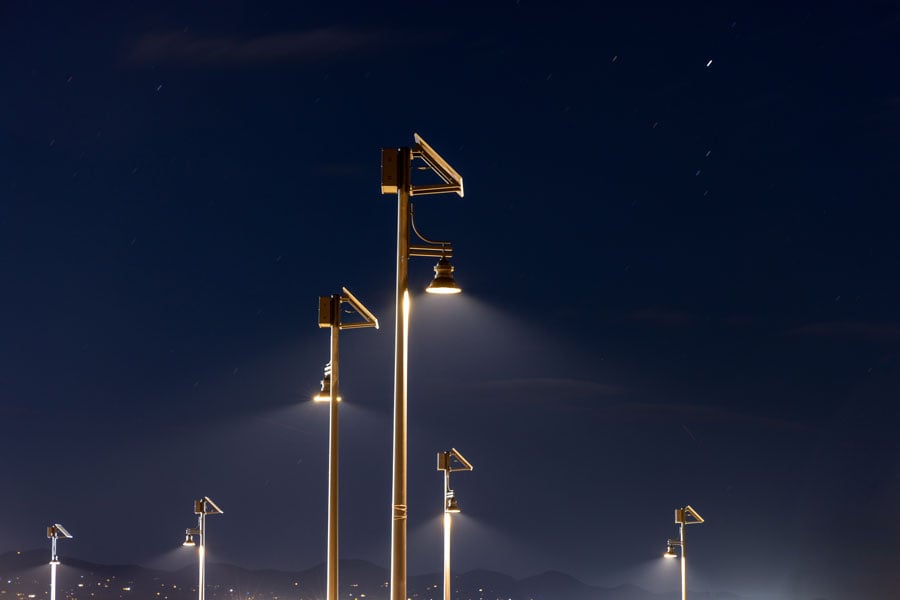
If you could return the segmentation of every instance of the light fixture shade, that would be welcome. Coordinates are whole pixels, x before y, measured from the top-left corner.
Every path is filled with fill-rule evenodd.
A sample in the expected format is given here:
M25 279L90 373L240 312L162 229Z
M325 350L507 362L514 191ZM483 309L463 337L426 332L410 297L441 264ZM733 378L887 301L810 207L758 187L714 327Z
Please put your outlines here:
M454 494L446 498L445 512L452 513L459 513L460 509L458 505L458 502Z
M58 558L54 558L48 563L51 565L59 565L61 564Z
M321 388L320 392L313 397L313 400L317 402L325 402L330 401L331 391L331 384L330 373L326 373L321 381Z
M188 547L193 547L196 545L194 541L193 536L190 534L186 534L184 542L183 541L183 546Z
M426 293L439 294L457 294L462 291L456 282L453 276L454 268L446 258L442 257L434 267L435 277L426 289Z
M666 558L676 558L677 556L672 545L671 544L667 544L667 549L663 556Z

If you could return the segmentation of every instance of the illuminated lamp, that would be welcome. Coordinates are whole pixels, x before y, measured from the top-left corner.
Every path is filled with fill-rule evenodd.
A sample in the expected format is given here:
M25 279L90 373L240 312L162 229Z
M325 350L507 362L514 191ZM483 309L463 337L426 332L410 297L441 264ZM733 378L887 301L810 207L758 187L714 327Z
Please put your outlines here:
M454 267L450 263L445 257L441 257L434 268L435 274L434 278L425 291L432 294L458 294L462 291L456 282L453 276Z

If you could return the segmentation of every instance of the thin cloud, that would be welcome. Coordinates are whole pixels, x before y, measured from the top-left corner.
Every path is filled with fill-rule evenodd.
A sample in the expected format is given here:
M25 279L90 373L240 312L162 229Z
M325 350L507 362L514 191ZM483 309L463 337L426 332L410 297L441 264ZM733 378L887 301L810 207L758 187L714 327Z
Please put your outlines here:
M147 33L136 39L126 53L126 61L133 64L172 64L189 67L228 67L286 61L307 62L340 55L346 52L375 45L381 37L364 31L333 27L312 30L274 34L254 37L220 36L200 36L187 32L165 32Z
M688 419L694 421L716 421L743 422L771 428L801 431L811 428L801 423L779 418L744 413L717 406L708 406L688 404L675 404L644 402L629 402L605 407L610 414L621 417L630 416L637 419L663 419L667 420ZM689 430L688 435L694 436Z
M559 409L564 403L569 410L588 411L594 418L599 416L613 420L662 420L673 421L677 420L744 423L771 429L805 431L811 428L802 423L765 415L739 412L725 407L680 403L648 402L622 400L628 392L628 388L587 380L560 378L517 378L488 381L477 385L478 397L482 397L486 393L493 392L492 398L496 398L498 394L504 397L508 395L517 401L538 404L551 402ZM595 402L588 405L579 402L576 397L598 399L603 397L604 402ZM560 403L563 397L575 402ZM687 435L694 436L689 430Z
M649 307L632 311L626 315L626 319L633 322L643 322L668 327L688 327L703 323L716 325L721 324L734 327L747 327L759 324L760 320L756 317L745 314L738 314L723 316L704 315L694 314L686 311L661 307Z
M621 395L626 390L617 386L586 380L563 378L518 378L514 379L496 380L486 382L480 386L488 390L496 392L553 392L556 397L566 394L572 395L615 396Z
M900 324L857 321L834 321L832 322L820 322L807 324L791 330L789 334L796 335L835 338L845 338L860 339L870 341L900 341Z

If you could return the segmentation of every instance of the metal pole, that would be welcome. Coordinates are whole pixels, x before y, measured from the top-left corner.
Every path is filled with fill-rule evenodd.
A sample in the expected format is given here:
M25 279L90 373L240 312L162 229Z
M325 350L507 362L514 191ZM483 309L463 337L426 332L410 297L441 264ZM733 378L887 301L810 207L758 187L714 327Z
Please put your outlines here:
M680 536L681 558L681 572L682 594L682 600L687 600L686 577L686 557L685 534L686 524L684 521L684 517L682 517L682 521L680 524Z
M409 240L410 217L409 212L411 150L407 148L400 148L398 165L398 216L396 293L394 411L394 423L391 564L391 600L407 600L406 594L407 488L407 385L408 333L410 304L408 284Z
M331 341L330 358L331 372L329 434L329 470L327 554L326 593L327 600L337 600L338 592L338 461L339 457L338 432L339 415L338 411L339 361L339 337L341 296L332 294L331 303Z
M50 562L51 570L50 598L50 600L56 600L56 584L57 566L57 562L55 556L55 550L54 553L54 560Z
M452 514L448 510L449 481L450 472L449 469L445 471L444 498L444 600L450 600L451 594L451 586L450 559Z
M205 600L205 516L206 508L205 501L200 502L201 510L198 520L199 541L198 552L199 575L198 580L198 600Z

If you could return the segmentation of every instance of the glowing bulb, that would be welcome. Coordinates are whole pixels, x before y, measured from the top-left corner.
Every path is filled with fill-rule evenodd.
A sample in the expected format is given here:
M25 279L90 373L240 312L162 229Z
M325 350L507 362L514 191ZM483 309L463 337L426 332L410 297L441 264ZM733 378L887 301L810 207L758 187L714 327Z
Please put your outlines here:
M319 393L313 397L313 402L330 402L330 395L326 395ZM337 399L338 403L342 401L342 397L338 396Z

